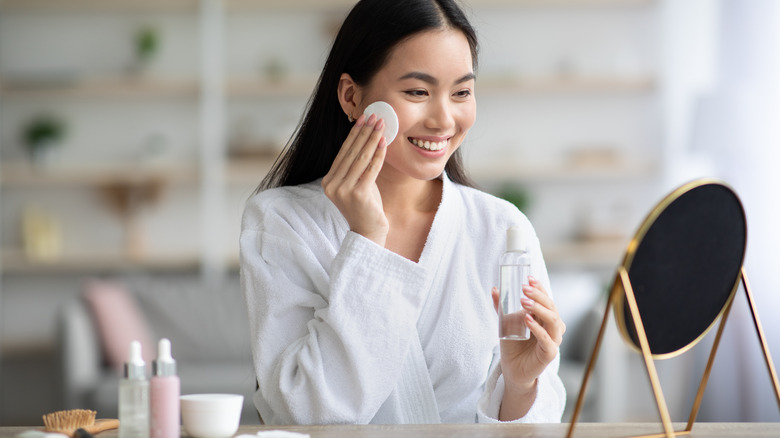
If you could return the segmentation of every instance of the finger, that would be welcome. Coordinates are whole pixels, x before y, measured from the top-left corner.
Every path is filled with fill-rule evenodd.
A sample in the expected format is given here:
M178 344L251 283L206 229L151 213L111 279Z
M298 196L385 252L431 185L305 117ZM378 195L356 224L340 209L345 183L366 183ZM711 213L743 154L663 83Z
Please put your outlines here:
M354 143L359 133L365 124L366 122L366 116L362 114L356 121L354 125L350 130L347 137L344 141L335 158L331 166L331 169L335 169L339 167L344 158L344 156Z
M500 293L497 287L493 287L491 290L492 301L493 301L495 311L498 313L498 309L500 298Z
M560 343L566 326L560 318L557 308L552 298L547 292L541 282L529 275L529 285L523 286L524 296L521 300L525 309L535 315L542 326L546 327L552 337L556 342Z
M366 117L361 114L362 122L359 127L357 122L344 142L331 167L330 172L333 179L338 181L342 180L349 170L353 161L355 156L365 143L366 140L370 135L373 130L373 125L375 122L375 117Z
M360 178L358 184L362 185L375 182L382 168L386 154L387 148L386 140L382 135L373 156L367 166L363 174Z
M355 160L371 137L374 132L374 128L377 122L376 115L372 115L366 119L363 125L359 127L356 126L355 135L351 139L348 134L348 140L345 140L340 151L341 156L337 163L335 159L331 167L333 171L332 176L334 180L343 180L351 168Z
M541 326L543 327L553 341L560 345L562 340L562 336L565 331L565 325L556 311L544 307L527 298L522 298L521 303L528 314L532 315L534 320Z
M380 143L383 139L384 121L381 119L373 125L373 129L368 138L358 151L356 147L357 152L353 157L348 171L343 178L345 183L349 185L356 185L362 179L366 181L375 182L376 175L373 180L364 176L376 154ZM347 162L350 158L350 155L347 155ZM381 159L384 160L384 154ZM377 175L379 169L376 169ZM357 140L360 141L360 136Z
M542 284L531 277L530 278L529 285L524 285L523 288L524 295L545 307L557 311L553 300L543 287Z
M544 285L538 280L534 277L529 275L528 279L529 285L537 289L542 293L545 295L549 296L549 294L544 287Z
M537 346L541 351L543 355L542 361L548 363L552 361L557 353L559 344L554 341L546 330L529 313L526 317L526 324L529 329L537 341Z
M367 155L372 154L374 145L370 144L374 129L377 122L376 118L372 115L367 119L366 123L360 130L352 143L344 146L345 150L344 156L334 174L336 180L344 182L350 186L354 186L354 184L357 180L352 174L355 170L355 162L359 160L362 156L365 160ZM361 172L365 170L365 164L363 162ZM368 147L371 151L366 151ZM352 181L347 182L348 178Z

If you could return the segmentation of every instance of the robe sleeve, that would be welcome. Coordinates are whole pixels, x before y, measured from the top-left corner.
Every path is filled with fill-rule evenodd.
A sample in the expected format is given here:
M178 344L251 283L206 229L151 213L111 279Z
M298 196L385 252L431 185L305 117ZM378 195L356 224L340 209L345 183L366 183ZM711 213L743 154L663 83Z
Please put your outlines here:
M324 243L316 223L304 224L313 227L305 236L284 220L258 220L258 211L245 213L240 242L242 288L245 295L249 317L254 365L259 387L254 396L255 405L264 422L270 424L368 423L394 388L407 353L412 336L417 336L415 325L425 299L425 270L416 264L355 233L348 232L333 258L325 262L319 250Z
M557 373L559 362L559 355L553 360L538 378L536 398L526 415L513 422L520 423L560 423L566 400L566 394L565 389ZM486 384L485 392L478 402L477 419L478 423L499 423L498 417L504 392L504 382L499 363L493 370Z

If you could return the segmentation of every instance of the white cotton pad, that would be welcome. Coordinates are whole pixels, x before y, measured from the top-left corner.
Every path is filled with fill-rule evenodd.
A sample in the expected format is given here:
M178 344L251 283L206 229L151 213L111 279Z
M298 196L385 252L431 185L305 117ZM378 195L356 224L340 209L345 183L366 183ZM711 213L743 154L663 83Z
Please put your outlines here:
M367 118L372 114L376 114L377 117L383 119L385 123L384 135L388 144L392 143L398 132L399 124L397 116L391 105L383 101L377 101L367 106L364 112Z

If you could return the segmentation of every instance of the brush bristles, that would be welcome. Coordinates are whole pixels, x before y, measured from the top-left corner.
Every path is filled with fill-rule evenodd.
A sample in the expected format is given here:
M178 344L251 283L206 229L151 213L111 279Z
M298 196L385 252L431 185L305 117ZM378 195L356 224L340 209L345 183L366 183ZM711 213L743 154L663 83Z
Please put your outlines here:
M59 411L43 415L43 420L46 430L51 431L57 431L64 432L71 434L74 430L95 424L96 411L79 409Z

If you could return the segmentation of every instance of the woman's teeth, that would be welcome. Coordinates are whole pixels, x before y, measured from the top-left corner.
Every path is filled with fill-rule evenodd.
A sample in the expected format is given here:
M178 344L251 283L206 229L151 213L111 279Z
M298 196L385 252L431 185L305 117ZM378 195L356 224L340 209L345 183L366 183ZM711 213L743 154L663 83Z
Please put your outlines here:
M447 140L439 142L434 142L426 141L410 138L410 141L415 145L421 148L432 151L437 151L441 150L445 148L447 144Z

